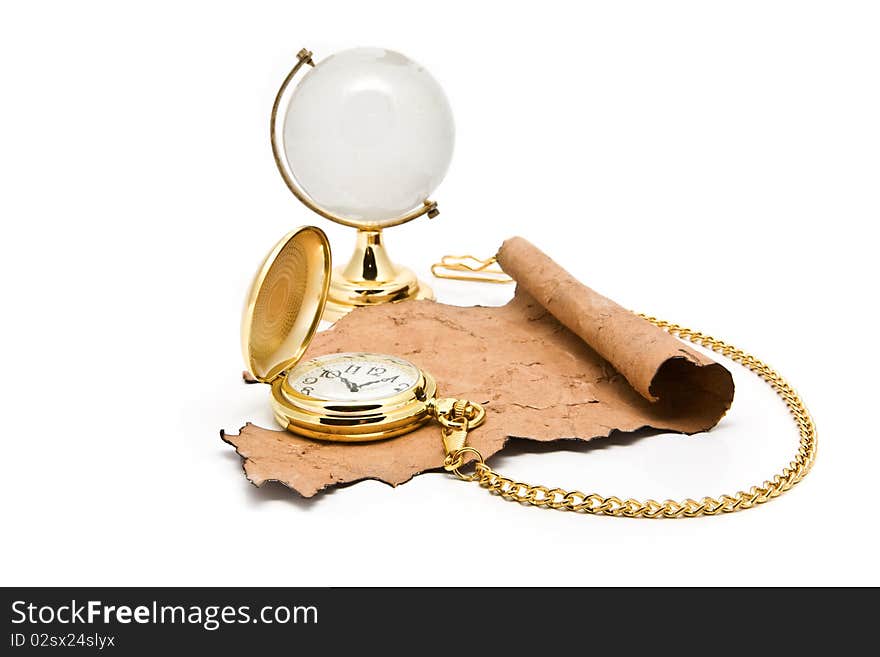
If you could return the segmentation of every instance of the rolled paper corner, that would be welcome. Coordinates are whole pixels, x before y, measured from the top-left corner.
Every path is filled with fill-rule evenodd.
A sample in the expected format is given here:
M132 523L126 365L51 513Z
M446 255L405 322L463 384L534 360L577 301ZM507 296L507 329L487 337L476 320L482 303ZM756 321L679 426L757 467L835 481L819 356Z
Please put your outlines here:
M714 425L731 406L734 390L732 377L726 368L692 349L673 336L583 284L548 256L524 238L514 236L503 243L497 255L498 263L517 283L518 289L528 293L562 324L580 338L621 374L640 395L653 402L660 402L673 414L695 414Z

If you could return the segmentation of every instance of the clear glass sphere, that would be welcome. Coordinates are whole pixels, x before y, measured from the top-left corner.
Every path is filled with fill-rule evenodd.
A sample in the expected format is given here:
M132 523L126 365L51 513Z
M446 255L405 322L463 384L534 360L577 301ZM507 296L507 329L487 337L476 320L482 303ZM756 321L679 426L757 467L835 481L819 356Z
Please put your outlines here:
M305 192L322 208L351 220L380 225L397 217L422 204L443 180L452 156L455 129L451 109L442 88L423 67L400 53L376 48L356 48L331 55L319 63L303 77L291 95L284 122L284 149L291 172Z

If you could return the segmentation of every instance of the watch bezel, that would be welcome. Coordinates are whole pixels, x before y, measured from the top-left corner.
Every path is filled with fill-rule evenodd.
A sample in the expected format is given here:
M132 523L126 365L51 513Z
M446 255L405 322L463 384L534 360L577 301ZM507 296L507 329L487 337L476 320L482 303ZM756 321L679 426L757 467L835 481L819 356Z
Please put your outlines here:
M361 356L393 359L405 362L416 369L418 376L414 385L399 393L375 399L346 401L318 399L298 393L287 379L298 376L299 366L272 382L272 404L276 419L282 427L294 433L316 439L339 442L362 442L380 440L410 432L429 419L429 402L436 397L437 388L435 379L416 365L405 359L385 354L374 354L367 352L357 352L353 354L337 354L341 356ZM311 360L301 366L310 366Z

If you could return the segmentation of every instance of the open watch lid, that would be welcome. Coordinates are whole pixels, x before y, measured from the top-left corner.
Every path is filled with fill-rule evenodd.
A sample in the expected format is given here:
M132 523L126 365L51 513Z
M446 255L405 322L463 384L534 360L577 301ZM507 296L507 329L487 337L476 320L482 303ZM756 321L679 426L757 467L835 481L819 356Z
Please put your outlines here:
M242 319L242 345L244 357L250 371L258 381L268 383L299 362L319 326L328 294L331 268L331 253L328 239L323 231L316 227L306 226L295 230L284 236L266 257L255 277L248 295Z

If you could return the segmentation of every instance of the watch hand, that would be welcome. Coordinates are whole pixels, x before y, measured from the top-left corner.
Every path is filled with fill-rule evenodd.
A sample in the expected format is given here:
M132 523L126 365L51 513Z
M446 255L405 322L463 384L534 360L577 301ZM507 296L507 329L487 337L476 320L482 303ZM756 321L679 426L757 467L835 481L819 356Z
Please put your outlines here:
M344 377L340 377L340 380L345 383L350 392L358 392L360 386L350 381Z
M361 388L365 386L370 385L377 383L386 382L393 380L398 377L389 377L385 378L361 384L359 384L360 389Z

